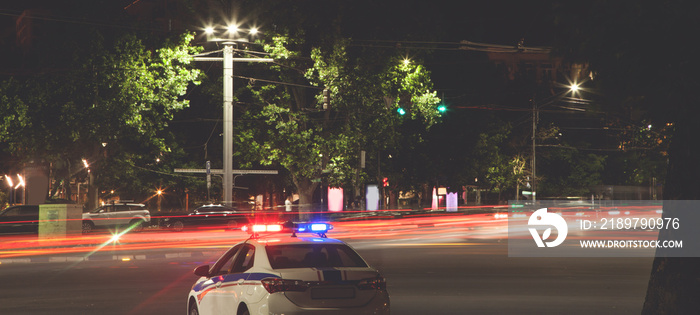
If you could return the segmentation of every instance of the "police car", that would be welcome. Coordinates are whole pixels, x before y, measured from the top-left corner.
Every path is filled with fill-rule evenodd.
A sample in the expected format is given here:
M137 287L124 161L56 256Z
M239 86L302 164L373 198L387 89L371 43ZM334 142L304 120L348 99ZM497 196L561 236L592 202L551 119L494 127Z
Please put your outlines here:
M194 269L194 274L200 277L193 286L188 296L187 309L189 315L211 314L390 314L390 303L385 280L378 271L372 268L348 245L342 241L325 237L332 225L324 223L296 223L291 224L256 225L246 226L242 229L252 234L250 238L234 246L223 254L213 266L203 265ZM302 237L302 233L312 233L318 236Z

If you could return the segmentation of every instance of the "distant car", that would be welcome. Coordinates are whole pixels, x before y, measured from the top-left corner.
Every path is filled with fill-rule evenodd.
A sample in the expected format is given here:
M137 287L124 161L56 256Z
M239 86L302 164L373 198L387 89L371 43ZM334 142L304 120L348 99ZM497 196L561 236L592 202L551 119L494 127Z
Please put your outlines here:
M144 204L125 202L113 202L102 206L88 213L83 213L82 218L82 229L83 233L88 233L97 228L120 227L127 227L136 232L143 230L144 226L149 223L151 219L149 211Z
M284 231L282 225L257 225L248 229L261 232L234 246L223 254L213 266L203 265L194 269L194 274L200 277L193 286L188 296L187 309L189 315L210 314L354 314L390 314L390 302L385 280L377 270L369 266L356 251L342 241L323 237L329 225L323 223L307 224L303 229L320 235L322 237L296 237L302 230L299 225L290 234L268 233L262 231Z
M164 227L173 231L182 231L187 228L204 227L222 227L228 229L237 229L249 222L248 217L249 212L245 211L240 211L235 207L221 205L211 204L201 206L188 213L172 214L162 219L160 224Z
M39 209L39 205L15 205L17 206L12 206L0 211L0 233L38 233Z

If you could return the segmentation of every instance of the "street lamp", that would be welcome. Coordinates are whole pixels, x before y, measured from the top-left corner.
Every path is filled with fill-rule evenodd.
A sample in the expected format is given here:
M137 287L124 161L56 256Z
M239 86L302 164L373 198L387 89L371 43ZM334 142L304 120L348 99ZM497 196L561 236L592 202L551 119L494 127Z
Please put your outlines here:
M162 199L163 190L161 189L157 189L156 193L158 197L157 202L157 211L160 212L161 210L161 197Z
M17 174L17 176L18 180L16 186L11 176L5 175L4 176L8 186L10 190L9 200L9 204L12 205L15 203L15 191L21 187L24 189L25 186L25 182L23 177L19 174ZM24 199L24 190L23 190L22 194L22 198L20 202L22 204L24 204L25 200Z
M18 180L18 184L13 188L16 190L21 187L22 187L21 201L21 204L25 204L25 182L23 178L20 174L17 174Z
M12 180L8 175L4 175L5 178L9 188L10 188L9 204L13 206L14 184Z
M536 165L536 140L537 124L539 119L538 110L538 106L535 99L534 94L531 100L532 106L532 135L531 139L532 147L531 168L532 172L532 181L531 185L532 197L532 202L536 201L537 182ZM580 84L576 82L570 82L569 86L569 91L574 97L581 89Z
M575 83L570 86L570 90L573 94L574 93L578 92L579 88L579 84L578 84Z
M224 114L223 129L223 191L222 204L232 204L233 200L232 196L233 184L233 62L273 62L272 58L233 58L233 45L237 42L247 42L247 38L235 37L240 30L238 26L234 24L230 24L226 29L229 38L209 38L214 36L216 31L214 27L206 27L204 31L210 41L222 42L224 46L223 51L223 58L219 57L204 57L208 53L200 54L193 57L195 61L223 61L223 110ZM252 28L248 30L248 35L255 36L260 32L257 28Z

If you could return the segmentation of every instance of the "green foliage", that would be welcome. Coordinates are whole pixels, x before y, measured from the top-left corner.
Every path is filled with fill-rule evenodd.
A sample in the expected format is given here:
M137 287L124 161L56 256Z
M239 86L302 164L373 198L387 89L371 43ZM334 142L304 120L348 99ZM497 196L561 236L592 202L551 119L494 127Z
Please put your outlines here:
M564 147L548 150L538 155L538 168L547 172L538 177L538 194L545 196L585 196L590 193L594 186L603 184L602 179L602 174L605 168L606 156L591 153L583 154L573 148Z
M0 113L2 113L2 120L0 126L0 140L9 142L8 139L18 139L22 138L22 130L31 126L31 122L27 120L28 107L23 100L19 90L22 89L18 81L12 79L4 82L0 82ZM17 143L10 142L10 149L19 151L20 147Z
M510 124L496 124L484 133L481 133L474 149L475 157L474 163L480 174L478 175L486 184L489 189L495 192L500 192L507 188L515 186L515 181L518 174L512 172L519 160L511 158L505 154L502 149L512 129Z
M394 100L393 109L400 108L408 109L411 118L416 119L422 119L428 128L438 122L439 114L436 110L436 106L440 101L436 91L432 90L433 86L432 82L430 78L430 72L424 66L411 61L401 60L395 58L390 61L390 67L385 73L383 88L386 92L386 96Z
M40 74L23 81L11 80L1 83L0 90L3 100L0 109L4 118L0 125L0 140L9 143L10 152L21 159L41 158L58 166L64 165L65 169L56 171L67 179L76 175L81 168L83 157L88 160L99 184L122 187L129 183L129 190L134 193L154 185L140 182L138 170L134 169L133 162L144 158L153 161L158 154L170 152L173 144L166 141L167 135L164 129L175 112L188 106L188 101L183 98L190 84L199 84L200 70L192 68L190 55L198 50L188 45L194 36L187 34L172 42L168 42L153 53L145 47L142 41L133 35L124 35L111 45L98 36L94 40L83 57L74 59L69 71L57 73Z
M430 73L419 65L395 66L397 59L374 59L374 55L368 55L349 50L349 39L333 39L329 45L310 47L298 37L272 36L272 42L263 46L281 64L272 67L285 82L304 85L311 84L319 89L280 85L248 86L260 108L243 114L246 119L264 122L265 128L254 132L247 127L239 127L245 138L245 147L248 152L255 151L263 165L279 165L289 170L297 185L314 182L324 174L329 185L348 188L357 187L368 178L368 174L358 168L360 151L366 151L368 156L376 156L375 152L395 146L401 120L396 114L396 109L403 103L411 108L411 119L423 120L428 127L438 122L438 113L433 106L440 101L431 89ZM328 89L330 97L330 109L323 111L323 89ZM307 48L310 53L311 60L299 58ZM250 153L243 153L239 155L254 158Z

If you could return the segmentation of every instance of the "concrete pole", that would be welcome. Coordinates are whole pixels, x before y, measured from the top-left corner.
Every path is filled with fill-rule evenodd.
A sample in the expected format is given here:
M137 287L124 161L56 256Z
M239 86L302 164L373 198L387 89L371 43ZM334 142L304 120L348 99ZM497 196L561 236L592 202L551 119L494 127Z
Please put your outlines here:
M232 194L233 186L233 101L233 42L225 42L223 52L223 105L224 109L223 134L223 197L222 203L230 206L233 202Z
M536 101L533 95L532 102L533 109L532 116L532 158L531 162L532 174L532 178L531 182L532 186L531 188L532 194L532 201L536 201L537 180L536 175L536 136L538 115Z

